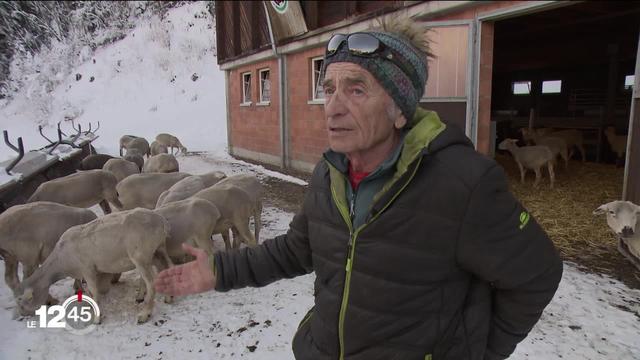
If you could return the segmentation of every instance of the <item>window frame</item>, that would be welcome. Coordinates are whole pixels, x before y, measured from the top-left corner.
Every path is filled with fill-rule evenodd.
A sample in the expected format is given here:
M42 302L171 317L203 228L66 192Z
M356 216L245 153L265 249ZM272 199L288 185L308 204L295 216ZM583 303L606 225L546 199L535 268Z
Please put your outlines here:
M623 83L623 90L632 92L635 84L635 74L628 74L630 75L625 75ZM629 85L626 84L627 80L630 76L631 80L631 84Z
M533 83L533 81L529 80L523 80L519 81L512 81L511 84L511 95L516 96L524 96L529 95L529 97L532 93ZM528 83L528 87L529 91L528 93L516 93L515 90L515 86L516 84L520 84L522 83Z
M541 90L540 90L542 95L558 95L562 94L562 84L563 80L562 79L558 79L556 80L543 80L541 84ZM560 84L560 91L556 92L545 92L544 89L544 84L550 82L559 82Z
M241 73L241 89L242 87L241 100L240 105L244 106L248 106L252 104L251 97L252 93L251 89L251 85L252 71L247 71L249 72L245 72ZM247 75L249 76L249 80L248 89L245 80L245 76ZM248 90L248 100L248 102L246 98L247 92L247 90Z
M322 66L320 66L320 70L318 74L318 79L316 79L316 69L315 64L320 61L324 61L324 56L320 56L311 58L311 83L310 81L311 89L311 98L309 102L311 104L324 104L325 102L324 91L323 93L323 97L321 98L317 96L317 92L319 76L321 72Z
M270 75L270 68L264 68L258 70L259 86L259 94L258 98L259 102L255 105L270 105L271 101L271 88L272 81ZM269 99L264 101L263 96L263 83L262 74L264 73L268 73L269 79L268 78L269 84Z

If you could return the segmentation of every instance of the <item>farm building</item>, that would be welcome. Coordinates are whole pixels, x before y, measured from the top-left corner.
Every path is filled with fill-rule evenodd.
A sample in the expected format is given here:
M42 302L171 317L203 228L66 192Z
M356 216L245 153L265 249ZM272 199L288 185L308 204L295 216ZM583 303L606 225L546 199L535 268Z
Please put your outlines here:
M586 159L592 162L613 162L615 157L606 140L605 129L612 125L617 136L629 135L624 181L624 197L640 203L640 125L632 126L637 121L638 111L633 112L632 95L636 79L640 4L633 2L495 1L483 2L461 1L306 1L220 2L216 5L218 61L226 76L229 151L232 155L286 168L310 171L327 146L323 114L323 92L318 80L325 44L332 34L354 32L375 26L380 18L397 15L413 17L431 28L432 49L436 56L430 63L429 78L421 106L436 111L445 122L461 127L475 144L478 151L493 156L498 139L516 136L519 128L528 126L561 129L579 129L583 134Z
M629 254L611 234L602 218L594 218L591 211L601 204L620 199L640 203L640 125L638 105L638 47L640 24L640 3L619 1L307 1L219 2L216 7L216 27L218 63L225 72L228 140L229 152L234 156L287 169L310 171L328 145L323 112L323 91L319 77L325 44L333 34L358 32L377 26L382 18L408 16L430 27L431 50L437 57L429 62L429 78L420 106L435 111L446 124L462 128L481 153L494 157L507 171L515 195L528 207L549 233L565 258L625 277L633 270L619 266L621 258L615 246L640 269L640 261ZM556 188L552 191L531 189L531 173L523 185L519 183L519 170L511 156L497 148L504 138L516 138L523 145L522 128L552 128L556 131L569 131L580 136L583 151L573 148L571 165L565 169L561 161L556 164Z

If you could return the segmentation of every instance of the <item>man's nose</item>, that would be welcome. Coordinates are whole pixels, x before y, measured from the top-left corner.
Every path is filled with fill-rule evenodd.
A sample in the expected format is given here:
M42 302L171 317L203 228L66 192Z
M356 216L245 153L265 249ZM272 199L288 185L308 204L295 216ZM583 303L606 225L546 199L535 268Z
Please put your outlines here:
M325 114L327 118L334 117L338 117L347 113L347 109L344 103L343 95L338 91L327 98L325 102Z
M622 229L622 236L625 237L630 237L634 235L634 231L631 227L627 226Z

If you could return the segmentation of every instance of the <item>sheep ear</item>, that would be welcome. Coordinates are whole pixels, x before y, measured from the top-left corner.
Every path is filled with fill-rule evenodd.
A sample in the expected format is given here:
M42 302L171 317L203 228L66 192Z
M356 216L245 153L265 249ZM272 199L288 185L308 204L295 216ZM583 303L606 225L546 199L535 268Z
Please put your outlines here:
M605 204L600 206L591 213L594 215L600 215L605 213L608 211L607 204Z
M26 288L23 294L23 299L28 300L28 301L33 299L33 289L31 288Z

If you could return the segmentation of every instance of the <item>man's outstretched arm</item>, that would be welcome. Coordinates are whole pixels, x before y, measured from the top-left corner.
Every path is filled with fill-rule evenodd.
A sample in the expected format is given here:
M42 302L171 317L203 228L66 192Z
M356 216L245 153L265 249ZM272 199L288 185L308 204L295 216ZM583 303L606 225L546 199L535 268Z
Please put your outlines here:
M307 221L303 211L293 218L288 233L268 240L256 247L249 247L238 250L219 252L210 257L202 250L183 244L185 251L195 257L194 261L167 269L159 273L155 281L156 290L161 293L170 295L179 296L198 293L211 290L224 291L250 286L255 287L263 286L283 278L289 278L308 273L312 271L311 253L307 233Z

